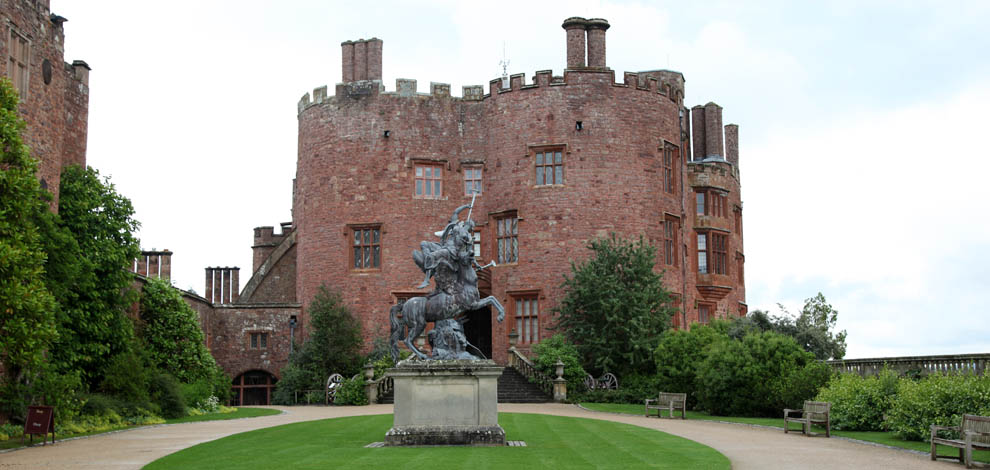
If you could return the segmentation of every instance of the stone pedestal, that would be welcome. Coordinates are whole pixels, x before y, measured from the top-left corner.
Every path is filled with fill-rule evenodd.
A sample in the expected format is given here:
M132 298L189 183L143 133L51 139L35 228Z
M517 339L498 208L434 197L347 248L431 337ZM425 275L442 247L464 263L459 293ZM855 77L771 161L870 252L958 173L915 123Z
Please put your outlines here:
M448 361L403 361L387 372L394 380L394 424L385 437L385 446L450 445L502 446L506 444L504 431L497 423L497 380L503 369L491 360L452 360Z

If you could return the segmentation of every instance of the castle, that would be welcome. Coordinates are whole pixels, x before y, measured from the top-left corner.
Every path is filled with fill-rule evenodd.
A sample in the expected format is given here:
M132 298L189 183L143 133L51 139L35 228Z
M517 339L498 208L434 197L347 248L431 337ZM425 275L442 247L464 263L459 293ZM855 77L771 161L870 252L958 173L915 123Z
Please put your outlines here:
M498 323L489 309L470 312L465 328L468 339L496 362L505 363L510 340L523 352L550 334L552 311L564 294L560 285L572 262L588 257L587 240L615 233L627 238L643 237L657 249L657 271L663 271L665 285L674 293L679 312L673 320L675 326L746 314L737 125L722 126L722 108L713 103L688 109L683 105L684 77L678 71L660 70L623 74L620 83L606 63L606 19L567 18L564 22L567 67L560 76L544 69L527 81L523 73L490 80L487 91L481 86L464 86L461 97L453 97L449 85L431 82L428 93L419 93L416 80L397 79L395 91L387 92L382 82L382 39L342 42L342 78L331 97L326 86L314 89L298 102L299 144L291 223L254 229L252 276L238 293L238 268L207 267L205 298L187 297L200 313L211 351L234 378L237 403L266 403L294 339L306 337L307 306L322 284L339 291L362 323L366 346L387 335L387 309L398 300L428 292L414 288L423 277L409 255L421 240L434 240L456 207L474 200L475 254L480 263L497 263L479 273L481 296L494 295L507 307L506 321Z
M560 75L541 69L529 81L522 73L491 80L487 86L464 86L461 97L453 97L448 84L431 83L427 93L419 93L416 81L399 79L391 93L382 85L382 39L342 42L342 76L331 97L326 86L305 94L298 103L299 145L291 223L254 229L253 266L243 289L237 267L206 267L204 295L185 292L184 299L198 312L209 349L234 380L235 404L267 404L292 347L307 337L307 305L322 284L339 291L362 323L366 346L387 335L388 308L398 300L428 292L414 288L423 277L410 256L421 240L433 240L457 207L474 200L475 254L480 264L497 264L478 273L481 296L495 295L508 311L501 324L488 309L470 312L465 328L469 341L498 363L505 363L510 342L523 352L550 334L552 311L564 294L560 285L572 262L588 258L587 241L614 233L626 238L644 237L657 250L656 269L676 298L675 327L746 314L737 126L722 126L722 109L714 103L688 108L683 105L684 78L678 71L658 70L622 74L620 82L606 63L606 19L567 18L564 22L567 66ZM43 163L38 177L57 195L60 168L67 163L84 164L89 67L82 61L62 65L63 18L48 12L48 1L20 0L6 3L2 11L7 20L2 39L5 72L22 92L22 111L28 124L27 141ZM171 251L146 251L129 269L144 277L170 277Z

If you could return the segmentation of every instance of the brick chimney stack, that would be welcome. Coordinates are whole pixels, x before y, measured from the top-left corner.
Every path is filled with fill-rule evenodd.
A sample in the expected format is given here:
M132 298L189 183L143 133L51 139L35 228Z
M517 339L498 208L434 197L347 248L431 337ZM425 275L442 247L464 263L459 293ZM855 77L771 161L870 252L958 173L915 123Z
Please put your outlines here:
M171 258L172 252L166 249L160 251L152 249L142 251L140 256L132 262L131 272L150 278L157 278L170 280Z
M567 69L586 67L585 57L586 53L586 30L587 20L579 17L572 17L565 20L562 26L566 31Z
M734 165L738 166L739 162L738 145L738 125L734 124L729 124L724 127L725 133L725 154L726 160Z
M205 297L210 303L223 305L235 303L239 300L239 267L205 267L206 274Z
M607 68L606 63L606 32L610 25L605 19L598 18L594 18L587 21L587 53L588 67L597 68Z
M705 157L706 144L705 131L706 133L704 106L697 105L691 108L691 122L693 146L693 156L692 161L702 161Z
M706 149L705 158L717 159L721 160L724 159L722 125L722 108L713 102L710 102L704 106L705 116L705 131Z
M341 43L342 57L342 82L347 83L355 81L372 80L380 81L382 77L382 57L383 41L376 38L366 40L360 39L356 41L345 41Z

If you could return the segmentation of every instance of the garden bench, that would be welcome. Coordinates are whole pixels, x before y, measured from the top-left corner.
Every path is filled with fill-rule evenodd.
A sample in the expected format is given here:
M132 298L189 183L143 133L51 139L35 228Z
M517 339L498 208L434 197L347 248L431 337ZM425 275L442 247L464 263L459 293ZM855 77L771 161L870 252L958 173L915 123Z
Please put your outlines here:
M937 457L956 459L965 464L967 468L972 468L974 464L972 454L973 449L982 450L990 450L990 417L964 414L960 426L945 426L931 425L931 460L936 460ZM959 456L937 455L936 448L938 444L959 448ZM938 436L938 431L954 431L959 434L960 439L954 439L942 438ZM983 464L975 464L983 467Z
M681 412L681 419L686 419L686 393L676 393L660 392L657 399L645 399L645 415L648 417L653 409L657 410L657 417L662 419L662 410L668 410L668 416L674 419L674 411L679 408Z
M830 437L830 411L831 403L827 402L805 401L802 409L793 410L791 409L784 409L784 429L785 433L789 433L788 423L795 422L802 424L802 432L806 435L811 435L811 424L818 424L826 428L826 437ZM802 413L800 417L790 416L798 412Z

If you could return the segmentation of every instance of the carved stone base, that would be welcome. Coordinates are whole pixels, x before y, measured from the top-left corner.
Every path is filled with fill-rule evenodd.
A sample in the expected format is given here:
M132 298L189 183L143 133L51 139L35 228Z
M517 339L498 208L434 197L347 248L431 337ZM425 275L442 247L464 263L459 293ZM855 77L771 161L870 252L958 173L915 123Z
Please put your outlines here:
M502 367L489 360L411 361L407 359L388 371L394 382L394 418L393 427L385 436L385 446L430 445L466 445L505 446L505 432L497 423L497 380L502 372Z
M500 425L488 426L414 426L398 426L391 428L385 435L385 446L433 446L450 445L473 446L506 446L505 431Z

